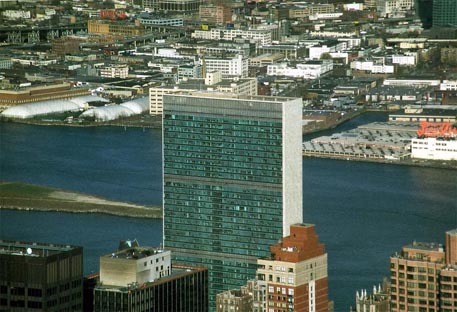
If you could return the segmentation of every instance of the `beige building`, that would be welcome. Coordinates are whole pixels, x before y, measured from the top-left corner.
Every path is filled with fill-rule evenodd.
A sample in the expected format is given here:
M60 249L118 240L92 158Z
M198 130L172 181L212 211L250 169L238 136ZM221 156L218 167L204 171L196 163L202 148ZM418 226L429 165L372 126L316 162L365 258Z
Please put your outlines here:
M178 93L185 90L190 91L204 90L208 91L247 95L257 95L257 80L254 78L248 78L222 79L221 73L217 71L211 71L206 73L206 78L188 79L184 79L174 86L168 86L152 87L149 89L150 103L150 115L161 115L163 111L163 94L169 94Z
M106 78L127 78L129 74L129 66L124 64L116 64L118 65L107 66L100 69L100 76Z
M124 21L97 20L88 20L88 33L91 34L109 35L122 37L127 36L140 36L144 34L144 27L138 23L133 24L129 24Z
M265 53L258 56L250 58L249 61L249 66L254 66L261 67L276 63L284 59L284 55L281 53Z
M100 257L100 284L114 286L126 286L132 283L142 283L151 282L157 279L170 275L171 271L171 252L166 250L152 248L150 247L143 248L133 241L131 246L110 254Z
M234 311L239 312L252 312L252 296L239 290L230 290L217 295L216 300L216 312L232 312Z
M232 20L232 15L231 8L221 4L216 5L212 4L206 4L200 6L199 11L199 16L202 22L206 22L212 24L222 25Z
M289 18L291 19L295 19L306 18L312 15L330 13L334 13L335 9L333 4L308 4L310 5L301 6L303 5L298 6L294 6L289 9Z
M449 231L445 233L445 238L446 244L444 248L441 244L429 243L420 243L414 242L410 245L403 247L400 253L397 253L390 258L391 274L391 312L414 311L439 312L454 312L457 308L457 303L455 299L457 295L457 229Z
M411 311L432 311L438 311L439 307L439 298L438 283L439 273L444 263L444 249L442 245L425 243L418 243L414 242L413 244L403 247L400 253L392 256L390 260L391 276L391 302L392 312Z

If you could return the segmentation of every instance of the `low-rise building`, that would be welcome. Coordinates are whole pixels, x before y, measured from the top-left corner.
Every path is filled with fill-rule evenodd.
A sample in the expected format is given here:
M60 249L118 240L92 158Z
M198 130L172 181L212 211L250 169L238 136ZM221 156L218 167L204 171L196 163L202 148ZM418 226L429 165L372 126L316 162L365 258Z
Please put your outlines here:
M222 25L232 20L232 15L231 8L222 4L204 4L199 6L199 16L202 22L206 22L212 24Z
M127 78L129 74L129 67L128 65L120 64L115 64L117 65L107 66L99 69L100 76L104 78Z
M109 35L122 37L129 36L142 36L145 32L144 28L139 21L134 23L129 23L126 21L118 21L102 20L90 19L88 22L88 33L90 34Z
M289 66L289 64L285 63L272 64L267 66L267 75L274 76L280 76L293 77L307 79L315 79L320 77L324 74L329 72L333 70L333 61L323 60L321 61L309 61L305 63L301 63L297 64L293 67Z
M263 67L264 66L270 65L278 62L279 61L284 59L284 55L280 53L267 53L254 57L250 58L249 61L249 66Z
M411 158L421 159L440 160L457 160L457 140L446 140L435 138L417 138L411 140Z
M90 93L88 87L75 87L71 84L67 83L60 83L62 84L57 84L35 85L17 89L19 90L0 90L0 107L5 107L14 106L19 104L23 104L49 100L64 99L73 98L73 97L89 95Z
M257 78L245 78L223 79L221 73L217 71L211 71L206 73L205 78L189 79L181 79L178 83L171 86L166 86L152 87L149 89L150 111L150 115L161 115L163 111L163 95L182 92L184 90L202 90L216 92L220 92L247 95L257 95Z
M392 74L396 71L394 65L386 65L384 59L381 60L358 60L351 62L350 67L351 65L351 69L358 71L362 71L367 73L376 74Z
M191 34L192 38L201 39L214 40L218 41L223 40L231 41L237 38L245 39L251 42L256 43L260 45L268 45L272 43L273 38L272 34L272 30L268 29L235 29L217 28L213 28L209 30L196 30Z
M267 53L276 54L274 53L279 53L283 55L285 59L291 60L295 60L299 58L304 57L306 53L306 48L295 44L277 44L273 45L262 45L257 48L257 54L260 55Z
M206 72L213 72L217 71L221 72L223 78L231 78L235 77L244 78L248 76L248 58L246 58L241 55L238 55L234 57L217 58L219 57L205 57L201 59L201 64Z

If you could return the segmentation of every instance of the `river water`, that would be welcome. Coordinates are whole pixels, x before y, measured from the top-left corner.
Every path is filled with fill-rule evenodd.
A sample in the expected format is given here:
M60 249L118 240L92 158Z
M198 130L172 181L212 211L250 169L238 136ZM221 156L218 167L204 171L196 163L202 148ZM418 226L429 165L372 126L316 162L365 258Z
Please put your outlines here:
M444 243L444 232L457 227L457 171L338 160L305 158L303 164L304 222L316 224L317 233L325 244L329 259L329 289L330 299L335 301L335 312L348 311L357 289L370 289L388 274L389 255L414 240ZM148 205L162 204L161 170L161 132L156 129L126 128L104 128L47 127L6 123L0 123L0 179L44 185L101 196L110 199ZM0 238L30 241L38 241L80 245L84 247L85 273L97 272L98 268L98 257L116 249L119 240L137 238L142 245L158 246L162 238L162 220L141 219L100 215L0 210ZM368 114L342 125L339 129L347 129L370 121L383 120L383 114Z

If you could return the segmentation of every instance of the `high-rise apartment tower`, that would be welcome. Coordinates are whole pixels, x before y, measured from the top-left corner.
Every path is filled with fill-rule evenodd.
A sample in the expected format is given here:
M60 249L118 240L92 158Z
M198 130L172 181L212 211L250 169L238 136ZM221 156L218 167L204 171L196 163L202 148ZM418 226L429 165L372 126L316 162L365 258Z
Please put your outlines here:
M302 100L293 98L231 95L224 94L187 92L182 94L164 95L163 130L164 183L164 243L166 248L172 250L173 257L177 262L197 266L206 266L209 270L209 286L210 306L214 307L216 294L245 284L247 280L255 277L257 258L270 256L269 247L288 235L291 224L302 222L302 166L301 133Z

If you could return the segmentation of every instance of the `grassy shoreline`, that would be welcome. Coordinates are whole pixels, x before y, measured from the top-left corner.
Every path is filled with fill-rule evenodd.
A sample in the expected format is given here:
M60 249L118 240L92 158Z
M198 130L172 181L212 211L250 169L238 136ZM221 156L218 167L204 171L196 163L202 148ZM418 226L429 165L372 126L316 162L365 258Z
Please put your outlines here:
M142 218L163 218L162 206L146 206L109 200L99 197L47 187L22 183L10 182L0 182L0 209L5 209L43 211L49 211L75 213L100 213L120 216Z

